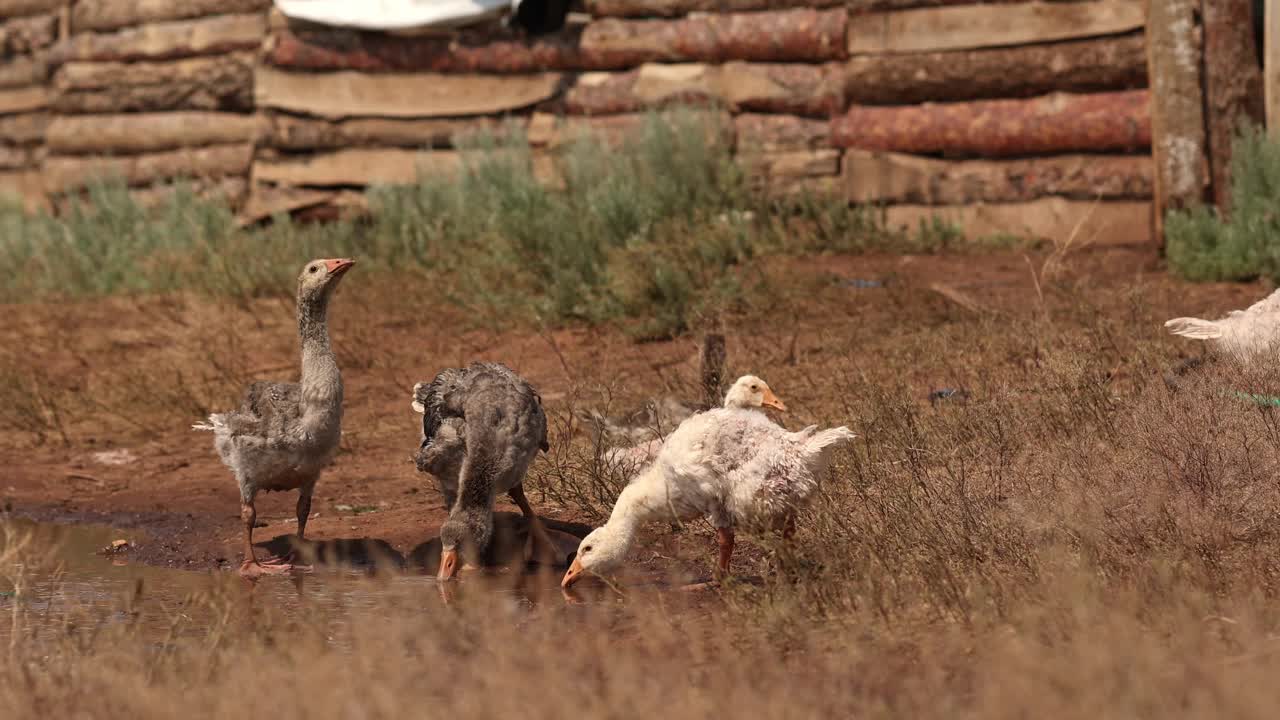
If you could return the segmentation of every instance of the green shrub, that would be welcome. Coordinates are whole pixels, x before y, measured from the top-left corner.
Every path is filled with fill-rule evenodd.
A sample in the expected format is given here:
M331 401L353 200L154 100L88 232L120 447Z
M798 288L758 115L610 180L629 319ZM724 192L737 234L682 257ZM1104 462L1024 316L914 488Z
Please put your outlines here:
M1183 211L1170 211L1166 217L1166 252L1171 268L1182 277L1199 281L1252 279L1261 275L1280 280L1280 249L1275 246L1280 237L1280 218L1277 214L1277 203L1280 199L1280 144L1268 138L1262 130L1248 127L1235 140L1233 146L1231 176L1232 180L1231 211L1227 220L1213 207L1199 207Z
M556 323L568 320L621 321L640 336L668 336L740 300L760 283L745 281L740 263L760 255L903 249L922 253L948 248L958 233L944 224L922 225L916 232L888 233L878 212L823 195L800 193L781 200L768 197L748 183L721 128L703 111L680 109L650 115L639 130L619 144L608 145L599 137L582 133L549 158L536 157L518 128L472 136L462 143L462 169L445 177L423 173L414 185L372 188L367 195L372 212L366 219L303 225L281 215L266 227L241 230L224 204L200 198L183 184L156 207L143 207L119 180L99 180L59 215L24 215L19 207L0 207L0 263L22 271L0 276L0 301L131 293L193 291L222 296L290 295L297 268L311 256L355 256L369 272L411 273L429 280L414 286L453 301L496 323L519 319Z

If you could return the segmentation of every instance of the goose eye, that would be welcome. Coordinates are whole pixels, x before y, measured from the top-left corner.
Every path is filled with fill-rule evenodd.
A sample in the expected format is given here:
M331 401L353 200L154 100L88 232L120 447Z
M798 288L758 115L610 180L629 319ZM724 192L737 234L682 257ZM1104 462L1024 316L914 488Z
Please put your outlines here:
M750 389L753 391L757 391L760 389L759 386L755 385L752 385Z
M589 552L593 549L592 548L591 546L587 546L582 549L583 554L584 553Z
M312 266L309 268L309 272L313 274L317 272L319 268L317 267L319 266Z

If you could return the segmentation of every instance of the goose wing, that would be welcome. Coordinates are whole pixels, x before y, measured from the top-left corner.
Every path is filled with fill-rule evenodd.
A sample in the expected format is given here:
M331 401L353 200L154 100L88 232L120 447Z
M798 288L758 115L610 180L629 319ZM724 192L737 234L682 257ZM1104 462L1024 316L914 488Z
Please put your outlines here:
M541 428L539 443L539 447L543 453L548 453L550 448L548 438L547 425L544 419ZM542 399L539 393L531 388L535 400L539 409L545 418L545 409L543 408Z
M269 440L285 437L289 424L297 421L301 414L300 387L295 383L256 381L247 387L238 410L219 415L220 421L231 436L258 436Z
M299 418L301 414L301 389L298 383L259 381L251 384L247 389L242 402L242 410L265 420L275 418L287 420Z
M451 420L464 421L464 411L465 395L461 391L461 382L466 374L463 369L450 368L439 372L430 383L417 383L414 387L412 407L422 415L422 447L429 445L436 436L444 423Z

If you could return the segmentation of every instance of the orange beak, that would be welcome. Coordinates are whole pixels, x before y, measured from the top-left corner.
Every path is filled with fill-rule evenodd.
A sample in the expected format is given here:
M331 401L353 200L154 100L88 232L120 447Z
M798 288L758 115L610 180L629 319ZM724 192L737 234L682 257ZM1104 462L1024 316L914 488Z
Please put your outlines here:
M355 261L351 259L340 258L338 259L328 259L324 260L325 265L327 270L330 275L340 275L344 273L354 265Z
M786 412L788 407L774 394L770 388L765 387L763 395L762 405L773 408L781 412Z
M562 589L568 589L579 580L586 572L582 566L579 559L575 556L573 561L563 578L561 584Z
M458 568L458 559L456 550L442 550L437 579L441 581L450 580L456 576Z

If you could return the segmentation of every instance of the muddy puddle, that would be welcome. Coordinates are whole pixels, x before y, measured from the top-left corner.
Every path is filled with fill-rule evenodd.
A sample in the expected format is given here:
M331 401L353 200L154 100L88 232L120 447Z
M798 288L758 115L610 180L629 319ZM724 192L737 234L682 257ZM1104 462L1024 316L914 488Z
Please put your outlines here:
M158 636L172 633L180 624L183 634L198 634L224 620L228 599L255 608L267 608L276 620L304 620L323 616L339 637L346 623L375 616L389 608L412 611L438 611L455 604L482 601L509 614L533 613L571 616L585 607L622 606L629 599L671 590L676 580L632 575L623 595L598 580L584 581L567 594L558 587L564 568L530 566L493 568L468 571L457 581L441 583L425 571L381 566L348 567L320 564L306 572L264 577L251 582L230 571L191 571L131 563L127 547L111 553L112 544L139 535L102 526L47 523L11 518L0 522L0 581L0 617L16 606L52 632L69 618L92 618L98 623L128 622ZM17 556L5 544L28 543ZM8 632L0 622L0 637Z

